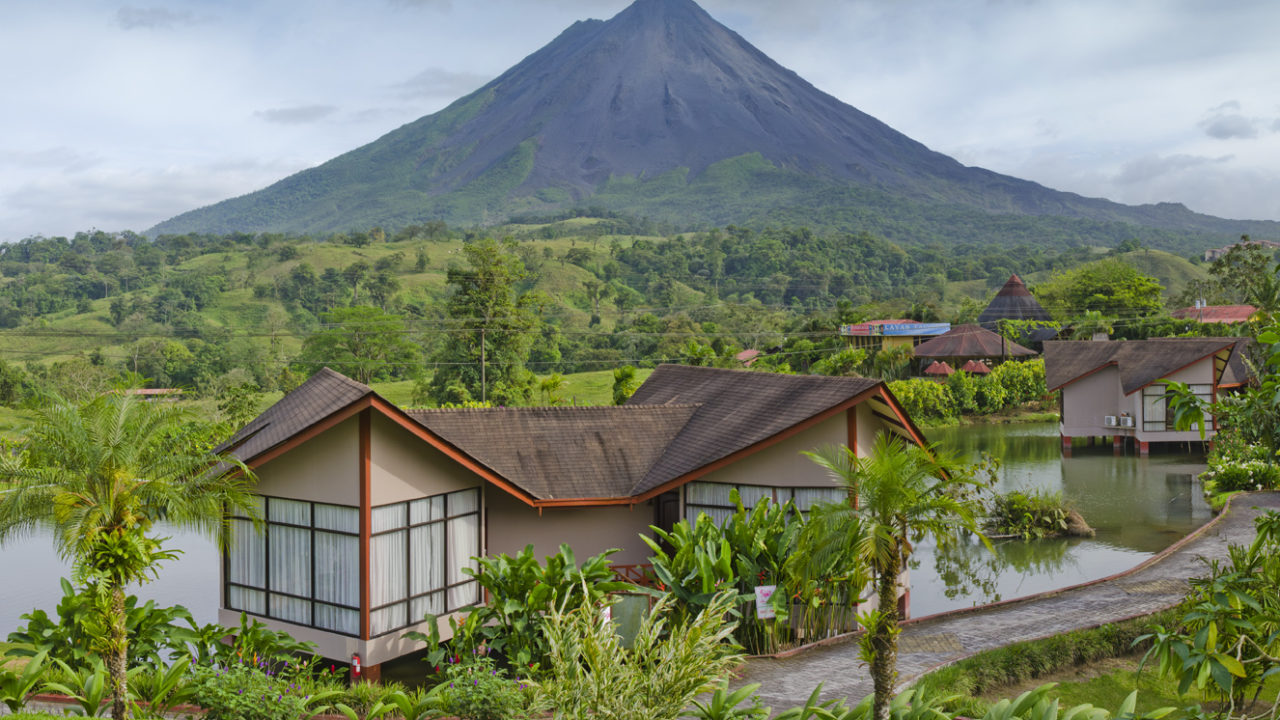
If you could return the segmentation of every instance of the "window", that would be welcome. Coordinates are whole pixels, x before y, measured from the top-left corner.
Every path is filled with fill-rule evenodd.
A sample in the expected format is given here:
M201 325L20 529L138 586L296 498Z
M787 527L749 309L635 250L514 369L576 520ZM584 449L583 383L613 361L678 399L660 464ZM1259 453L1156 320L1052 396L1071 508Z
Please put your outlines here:
M1164 396L1168 390L1161 382L1143 387L1143 430L1147 432L1156 432L1174 430L1174 419L1167 411L1167 402ZM1192 392L1205 406L1212 402L1213 389L1211 384L1192 384L1188 386Z
M686 486L685 517L691 523L695 523L699 514L707 514L718 526L734 514L736 508L730 497L732 490L737 489L743 506L749 510L762 500L781 504L791 501L802 514L806 514L815 505L821 503L837 503L847 501L848 491L840 487L802 488L757 486L694 482Z
M475 488L373 509L372 543L370 548L371 588L370 636L374 637L403 628L418 621L426 614L444 614L479 602L479 585L462 571L466 568L477 569L477 564L472 558L480 554L480 490Z
M227 608L354 636L359 634L359 521L358 508L260 496L256 501L266 521L264 532L257 532L248 518L232 516L231 521L231 546L225 557L226 594L225 603Z

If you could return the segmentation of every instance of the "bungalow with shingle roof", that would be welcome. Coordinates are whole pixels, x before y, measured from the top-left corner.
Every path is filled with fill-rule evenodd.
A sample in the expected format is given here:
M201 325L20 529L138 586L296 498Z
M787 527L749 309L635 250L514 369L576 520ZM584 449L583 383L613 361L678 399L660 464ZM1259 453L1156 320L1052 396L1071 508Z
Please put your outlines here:
M731 512L730 492L737 488L744 503L794 501L803 512L816 503L844 501L848 493L800 452L841 443L863 453L878 433L890 431L920 445L925 440L883 382L877 380L785 375L665 365L656 369L625 406L403 410L367 387L329 369L319 371L220 446L254 469L266 532L258 532L248 518L232 517L232 545L223 558L220 621L233 625L241 611L316 645L323 656L344 661L357 653L368 667L418 649L402 634L423 627L424 614L447 616L480 601L479 588L462 570L476 567L472 557L517 552L529 543L542 555L567 542L580 558L619 547L613 561L627 566L646 563L649 552L638 535L705 513L719 520Z
M1046 384L1049 391L1060 390L1060 429L1064 450L1070 450L1072 437L1111 437L1117 450L1131 437L1142 454L1147 454L1150 442L1194 442L1202 440L1198 430L1175 431L1171 414L1167 412L1164 381L1186 382L1194 393L1207 402L1216 398L1220 390L1244 383L1244 365L1240 358L1246 343L1238 338L1163 338L1136 341L1053 341L1044 343ZM1204 440L1211 438L1217 429L1209 423Z

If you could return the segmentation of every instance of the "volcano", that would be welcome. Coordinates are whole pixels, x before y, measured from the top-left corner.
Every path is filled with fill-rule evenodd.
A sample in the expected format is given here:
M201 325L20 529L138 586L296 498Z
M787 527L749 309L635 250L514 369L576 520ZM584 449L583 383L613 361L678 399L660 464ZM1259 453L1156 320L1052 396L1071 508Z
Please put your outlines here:
M960 164L819 89L777 63L689 0L639 0L608 21L583 20L488 84L441 111L408 124L371 143L253 193L180 215L153 228L150 233L261 231L323 232L379 226L392 228L439 218L455 225L493 222L510 216L592 206L664 220L682 227L731 223L796 223L869 231L894 239L1032 239L1042 236L1095 243L1137 237L1158 245L1171 240L1280 235L1278 223L1221 220L1169 203L1134 207L1048 189L1038 184Z

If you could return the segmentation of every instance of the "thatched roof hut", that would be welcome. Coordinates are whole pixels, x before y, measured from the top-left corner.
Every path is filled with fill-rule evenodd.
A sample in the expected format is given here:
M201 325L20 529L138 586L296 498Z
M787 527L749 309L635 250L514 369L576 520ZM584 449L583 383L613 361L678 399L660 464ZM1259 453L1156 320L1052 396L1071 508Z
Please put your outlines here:
M986 364L977 360L968 360L959 370L973 374L988 374L992 371Z
M1029 320L1049 322L1053 319L1029 291L1018 275L1013 274L978 318L978 323L984 327L991 328L1000 320Z

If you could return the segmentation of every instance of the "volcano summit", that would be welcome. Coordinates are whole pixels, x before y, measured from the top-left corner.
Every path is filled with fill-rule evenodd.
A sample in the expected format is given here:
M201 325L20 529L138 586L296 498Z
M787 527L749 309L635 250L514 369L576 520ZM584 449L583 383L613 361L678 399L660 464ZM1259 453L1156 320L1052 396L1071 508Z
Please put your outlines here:
M682 227L729 223L795 223L869 231L894 239L936 240L989 239L1016 241L1046 238L1099 242L1137 237L1153 242L1219 240L1241 234L1280 235L1279 223L1220 220L1171 203L1133 207L1049 189L1038 184L963 165L824 92L778 64L689 0L639 0L611 19L581 21L488 84L441 111L408 124L367 145L250 194L180 215L153 228L150 233L261 231L323 232L375 226L394 227L436 219L460 225L589 205L661 219Z

